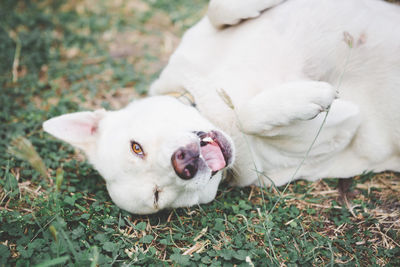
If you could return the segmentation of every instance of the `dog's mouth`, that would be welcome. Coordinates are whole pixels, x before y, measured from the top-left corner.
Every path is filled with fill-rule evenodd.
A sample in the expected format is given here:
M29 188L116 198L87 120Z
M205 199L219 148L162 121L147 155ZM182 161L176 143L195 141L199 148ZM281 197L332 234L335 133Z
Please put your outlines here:
M207 167L212 173L211 177L221 170L230 165L233 161L233 143L227 139L222 132L214 131L216 130L208 132L196 131L195 134L199 137L198 142L194 142L179 148L171 155L171 162L176 174L182 179L187 180L194 178L199 170L205 170Z
M213 175L217 173L219 170L223 169L232 163L232 145L222 133L217 131L204 132L200 131L196 133L200 140L200 152L201 156L207 165L212 171Z

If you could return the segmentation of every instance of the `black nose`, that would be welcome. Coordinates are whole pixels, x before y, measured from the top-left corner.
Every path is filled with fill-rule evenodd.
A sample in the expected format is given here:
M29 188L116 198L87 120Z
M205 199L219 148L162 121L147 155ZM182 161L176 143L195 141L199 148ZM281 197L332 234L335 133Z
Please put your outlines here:
M195 176L198 170L199 161L199 157L200 153L198 145L193 143L180 148L174 152L171 158L172 165L177 175L181 178L186 180L191 179Z

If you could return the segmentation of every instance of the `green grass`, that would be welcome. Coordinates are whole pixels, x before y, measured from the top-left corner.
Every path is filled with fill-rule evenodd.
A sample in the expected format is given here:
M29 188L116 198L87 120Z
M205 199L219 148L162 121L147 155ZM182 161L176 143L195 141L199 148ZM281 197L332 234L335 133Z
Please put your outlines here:
M0 122L0 266L62 266L155 265L252 266L339 265L354 266L377 265L400 266L400 176L392 173L375 174L367 173L356 178L352 186L353 200L349 205L341 205L336 187L337 179L329 179L314 183L298 181L291 184L274 210L268 214L280 196L274 189L232 188L225 184L220 187L216 200L206 205L165 211L149 216L132 215L119 209L111 202L102 179L84 159L80 152L44 133L40 124L48 118L68 112L103 107L113 109L124 105L130 100L145 94L149 84L159 72L182 33L204 13L206 1L144 1L99 1L77 0L65 2L39 0L33 1L2 0L0 4Z

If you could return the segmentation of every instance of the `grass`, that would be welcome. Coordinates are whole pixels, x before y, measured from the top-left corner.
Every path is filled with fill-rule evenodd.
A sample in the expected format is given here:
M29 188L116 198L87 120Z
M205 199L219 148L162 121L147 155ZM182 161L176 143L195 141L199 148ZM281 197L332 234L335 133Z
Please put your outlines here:
M122 211L111 202L102 179L88 164L80 152L44 133L40 124L48 118L68 112L104 107L111 109L119 108L131 100L145 94L149 84L158 73L177 44L182 33L204 13L206 0L192 1L190 5L182 0L172 2L164 0L105 1L75 0L63 3L49 0L23 1L3 0L0 4L0 82L2 92L0 99L0 144L1 148L0 163L0 266L97 266L174 265L233 266L358 265L400 266L400 175L388 172L379 174L366 173L355 178L351 188L353 200L341 205L336 179L328 179L313 183L298 181L292 183L281 197L277 191L282 192L283 188L260 189L256 187L232 188L225 184L220 187L216 200L209 204L195 207L164 211L151 216L138 216ZM265 214L279 201L271 213Z

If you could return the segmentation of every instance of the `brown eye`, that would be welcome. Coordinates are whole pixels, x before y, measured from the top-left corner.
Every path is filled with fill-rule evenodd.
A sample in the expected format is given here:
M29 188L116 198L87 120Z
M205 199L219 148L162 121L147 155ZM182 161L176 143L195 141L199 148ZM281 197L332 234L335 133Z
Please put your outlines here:
M131 142L131 148L134 153L140 157L144 157L144 152L140 144L136 142L132 141Z

